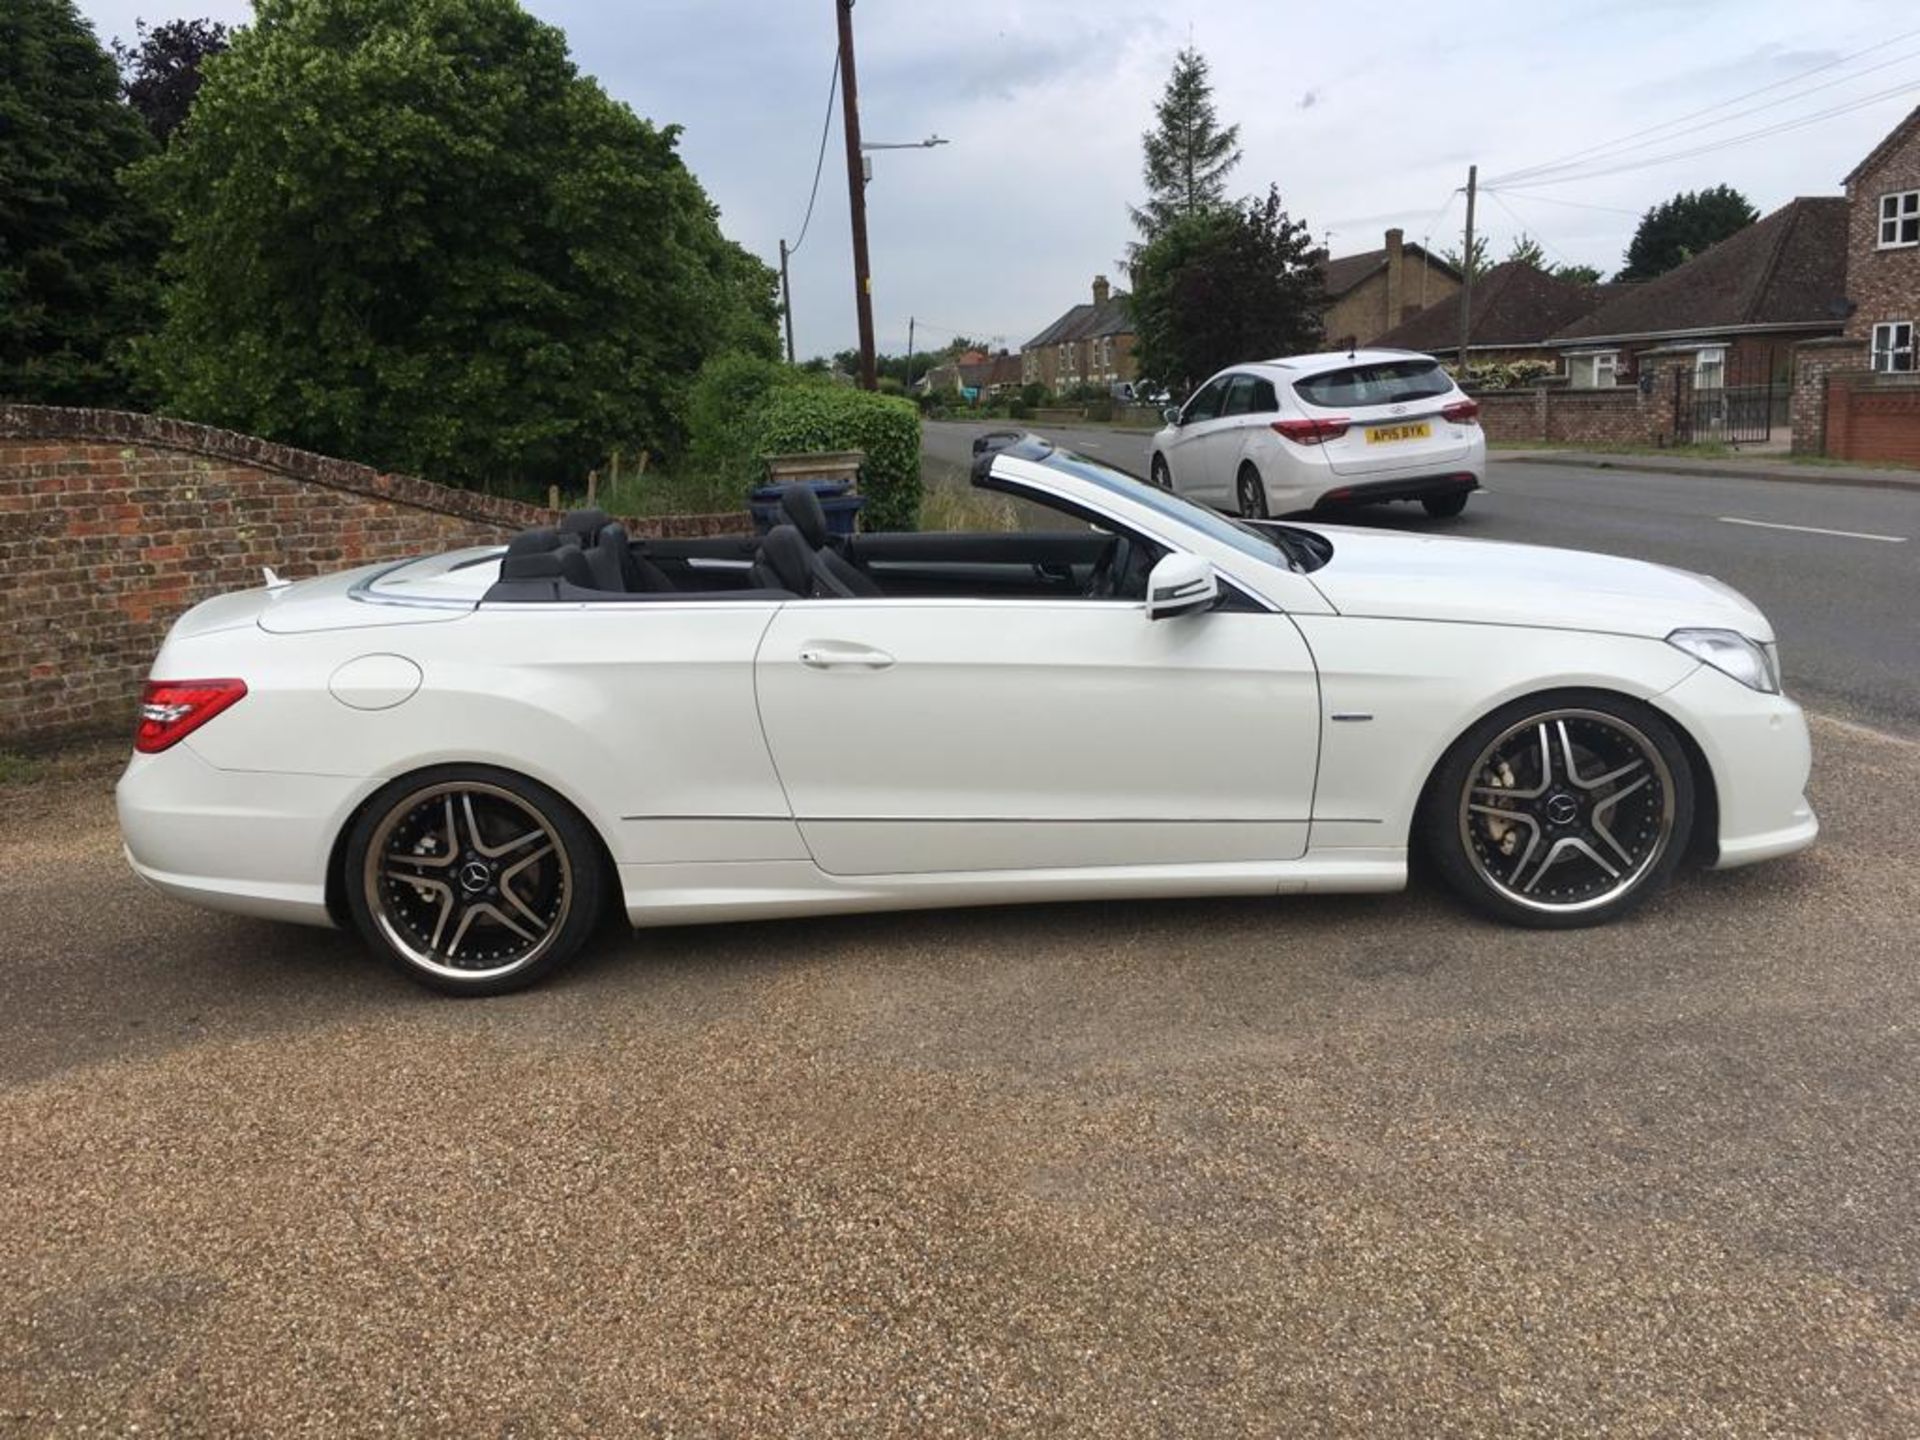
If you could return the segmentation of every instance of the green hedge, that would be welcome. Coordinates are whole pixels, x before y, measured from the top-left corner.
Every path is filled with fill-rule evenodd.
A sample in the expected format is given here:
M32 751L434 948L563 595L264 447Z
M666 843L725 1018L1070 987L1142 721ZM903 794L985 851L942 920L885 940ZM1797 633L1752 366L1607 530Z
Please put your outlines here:
M759 413L770 395L791 382L788 366L753 355L730 351L705 362L690 388L684 415L688 442L685 458L690 471L740 496L742 505L747 491L762 480L759 438Z
M858 450L867 456L860 489L868 499L860 517L862 528L875 531L916 529L921 498L920 417L911 401L848 388L807 385L782 387L769 395L760 413L759 452L765 454Z

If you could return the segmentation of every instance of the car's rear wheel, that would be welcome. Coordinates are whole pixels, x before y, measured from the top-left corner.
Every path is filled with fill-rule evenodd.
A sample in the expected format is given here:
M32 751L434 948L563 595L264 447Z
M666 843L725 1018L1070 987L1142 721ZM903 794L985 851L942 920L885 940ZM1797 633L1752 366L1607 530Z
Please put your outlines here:
M1569 928L1610 922L1645 901L1665 885L1685 850L1694 815L1694 783L1687 757L1670 725L1648 707L1604 691L1560 691L1505 706L1475 726L1448 751L1429 785L1419 821L1426 849L1451 887L1481 911L1508 922L1539 928Z
M1152 484L1161 489L1171 491L1173 487L1170 472L1164 457L1156 453L1152 458L1150 466L1150 477Z
M418 983L452 994L489 995L520 988L552 972L578 952L599 919L604 890L601 854L591 830L573 807L544 785L492 767L443 765L387 785L361 812L348 837L344 862L345 888L357 927L372 946Z
M1462 514L1467 504L1470 492L1463 490L1450 494L1426 497L1421 502L1428 516L1438 519L1455 517Z
M1265 487L1257 469L1250 463L1242 463L1236 485L1237 500L1240 516L1250 520L1262 520L1270 518Z

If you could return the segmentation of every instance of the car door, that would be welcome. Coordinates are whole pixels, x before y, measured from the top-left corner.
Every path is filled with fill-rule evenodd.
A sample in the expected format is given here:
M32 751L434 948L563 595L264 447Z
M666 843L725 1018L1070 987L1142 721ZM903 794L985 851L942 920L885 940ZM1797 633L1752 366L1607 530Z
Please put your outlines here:
M1202 498L1209 503L1226 508L1237 508L1236 485L1240 459L1245 447L1245 429L1251 423L1264 423L1253 415L1256 385L1255 376L1242 373L1230 376L1223 396L1220 417L1209 426L1206 441L1206 466L1209 477L1209 490Z
M1225 396L1228 377L1220 376L1211 380L1190 398L1181 413L1181 420L1164 446L1175 492L1189 498L1206 501L1213 499L1213 478L1208 470L1207 445Z
M815 864L835 875L1003 871L1066 867L1202 865L1295 859L1305 848L1318 746L1317 683L1310 654L1289 617L1254 607L1149 621L1139 600L958 598L812 600L783 606L760 644L755 676L761 719L781 782Z

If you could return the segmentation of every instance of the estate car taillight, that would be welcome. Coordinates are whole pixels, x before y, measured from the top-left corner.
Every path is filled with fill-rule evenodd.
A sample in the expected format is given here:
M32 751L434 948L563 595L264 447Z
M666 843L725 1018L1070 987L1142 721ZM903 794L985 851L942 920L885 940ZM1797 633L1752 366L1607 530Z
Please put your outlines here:
M1319 445L1344 436L1352 422L1342 417L1335 419L1291 419L1272 422L1271 428L1289 440L1302 445Z
M1466 423L1475 422L1480 412L1480 404L1470 399L1464 399L1444 406L1440 413L1444 420L1456 423Z
M167 749L248 694L245 682L238 679L206 679L174 681L148 681L143 689L134 744L136 752L152 754Z

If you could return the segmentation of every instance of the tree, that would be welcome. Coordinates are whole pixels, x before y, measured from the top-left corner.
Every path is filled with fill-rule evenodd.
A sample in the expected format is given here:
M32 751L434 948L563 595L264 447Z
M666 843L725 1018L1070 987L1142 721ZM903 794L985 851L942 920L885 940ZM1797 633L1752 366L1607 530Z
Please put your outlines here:
M1570 263L1561 263L1550 268L1550 273L1560 278L1577 284L1592 285L1600 283L1603 277L1600 268L1589 265Z
M1179 52L1163 95L1156 108L1156 128L1143 134L1143 175L1149 195L1142 206L1131 211L1133 222L1149 243L1177 219L1226 205L1225 176L1239 163L1238 124L1220 128L1212 101L1208 62L1191 46Z
M1518 263L1544 271L1549 270L1543 247L1530 236L1522 232L1513 240L1504 263Z
M1626 263L1615 279L1641 282L1673 269L1758 219L1758 212L1739 191L1723 184L1695 192L1683 192L1646 211L1624 256Z
M1263 198L1180 216L1143 248L1135 267L1132 309L1141 374L1182 391L1222 367L1252 358L1310 351L1322 341L1320 311L1325 299L1308 226L1287 216L1275 186Z
M153 269L160 233L149 210L127 191L120 172L153 148L139 117L119 101L116 68L69 0L8 0L0 9L0 398L69 405L124 405L133 400L124 363L128 341L152 323Z
M190 121L141 175L173 226L164 327L143 352L144 367L176 413L365 461L465 484L578 476L615 448L678 448L688 385L706 358L727 350L776 355L774 274L721 235L713 206L676 153L677 127L647 124L574 69L561 32L533 19L513 0L258 0L256 20L208 70Z
M1490 268L1490 249L1488 240L1484 234L1474 236L1472 251L1471 274L1476 279ZM1468 264L1463 260L1461 248L1456 247L1442 252L1441 259L1447 264L1464 275L1468 273Z
M137 22L138 44L130 47L115 39L113 50L122 74L123 95L146 122L155 139L163 145L187 116L202 82L201 65L206 58L223 52L230 46L227 27L210 19L177 20L149 29L144 21Z

